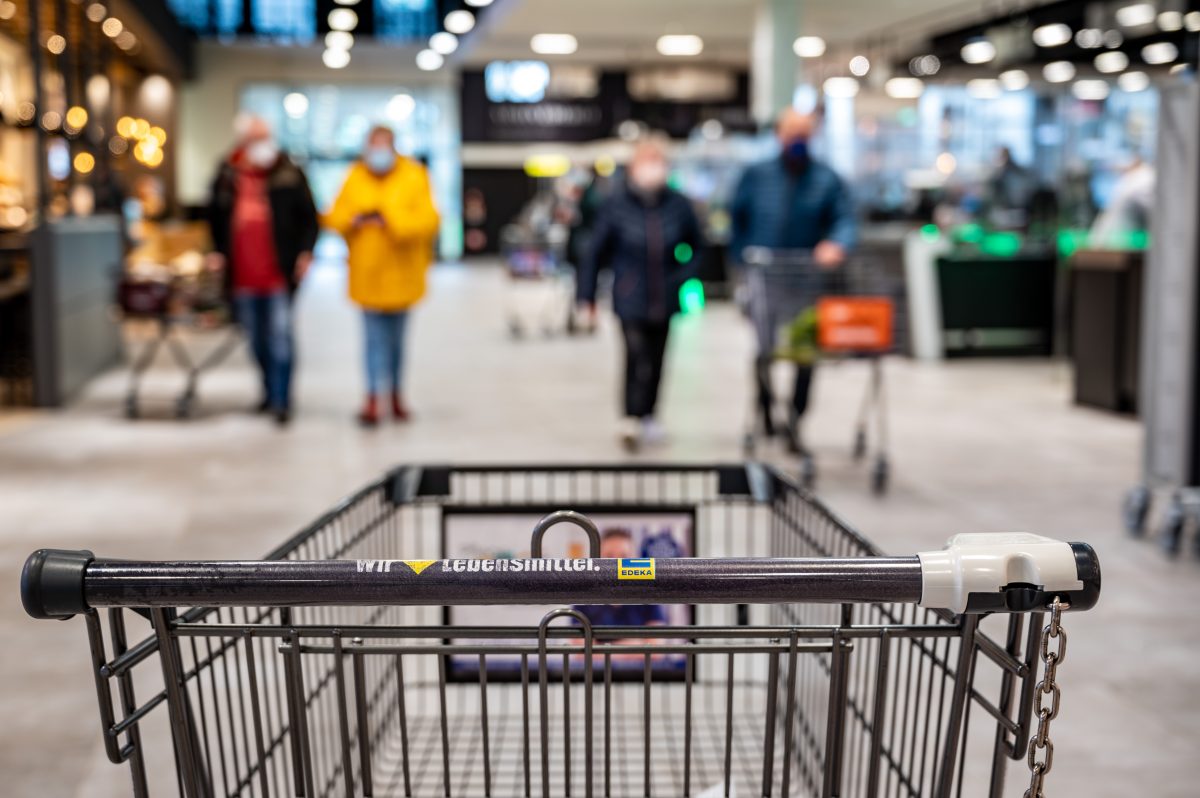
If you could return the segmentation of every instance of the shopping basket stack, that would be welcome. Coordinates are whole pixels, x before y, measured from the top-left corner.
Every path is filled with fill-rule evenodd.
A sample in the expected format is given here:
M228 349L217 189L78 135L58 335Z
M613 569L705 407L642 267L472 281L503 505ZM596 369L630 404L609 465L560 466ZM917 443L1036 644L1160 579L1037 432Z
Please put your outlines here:
M786 421L780 426L774 396L772 364L789 361L796 369L811 369L818 360L865 359L871 364L870 378L857 416L852 449L855 460L866 459L871 441L869 431L873 422L875 451L872 457L871 484L876 494L886 491L890 473L887 442L887 423L882 356L894 350L896 287L870 259L854 258L832 270L816 265L809 250L781 250L750 246L741 255L744 304L755 332L754 401L744 436L745 454L753 456L760 435L772 436L776 430L784 431L790 450L800 457L800 479L810 489L816 481L817 471L814 455L804 444L797 412L791 405L783 415Z
M1049 737L1032 731L1058 713L1057 659L1039 684L1039 661L1064 609L1087 610L1098 600L1100 571L1090 547L1023 535L958 536L945 551L888 558L804 491L761 466L628 466L399 468L346 501L261 561L152 563L94 558L90 552L42 550L29 557L21 583L26 610L37 617L84 616L106 750L113 763L129 763L135 795L232 796L477 796L556 795L1000 796L1008 759L1035 758L1042 778ZM646 518L652 545L665 550L658 528L671 516L689 530L693 557L601 558L602 550ZM695 609L684 625L618 626L595 623L585 607L676 605ZM530 544L485 559L457 556L474 546L493 547L502 527L557 508L575 508L530 525ZM456 623L460 611L498 612L507 606L534 613L531 624ZM1000 642L980 631L981 613L1002 613ZM624 531L600 533L591 518L621 519ZM1053 706L1034 716L1035 693L1054 696ZM541 556L547 547L580 556ZM1054 622L1043 630L1043 612L1051 606Z

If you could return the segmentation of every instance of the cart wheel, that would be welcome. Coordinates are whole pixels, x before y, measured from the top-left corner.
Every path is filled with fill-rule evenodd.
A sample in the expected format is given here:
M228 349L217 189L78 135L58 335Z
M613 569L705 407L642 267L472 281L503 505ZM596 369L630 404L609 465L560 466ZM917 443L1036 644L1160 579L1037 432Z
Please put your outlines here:
M860 461L866 456L867 450L867 441L866 430L860 427L856 430L853 447L853 457L855 461Z
M876 461L871 473L871 485L873 493L878 496L882 496L887 492L890 468L887 459L881 456Z
M1135 537L1143 537L1145 533L1145 526L1151 502L1151 492L1144 486L1139 486L1132 489L1125 495L1122 510L1122 514L1126 530L1130 534Z
M1186 517L1181 503L1176 496L1164 513L1160 526L1159 541L1165 553L1171 557L1176 557L1180 552Z
M815 488L817 476L816 462L810 453L803 453L801 456L800 469L800 481L804 488L811 491Z

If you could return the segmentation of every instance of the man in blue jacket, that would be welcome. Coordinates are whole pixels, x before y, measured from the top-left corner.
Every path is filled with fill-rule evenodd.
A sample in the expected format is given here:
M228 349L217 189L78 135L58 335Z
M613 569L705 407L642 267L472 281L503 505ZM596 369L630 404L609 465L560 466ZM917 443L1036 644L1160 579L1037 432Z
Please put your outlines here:
M811 251L813 265L821 270L840 267L857 239L857 221L851 196L845 184L831 168L809 156L809 145L814 125L813 117L789 109L780 116L775 130L782 149L779 156L749 167L741 177L731 208L732 220L731 257L737 263L746 247ZM775 429L771 413L773 403L769 377L770 351L760 351L756 365L759 401L767 434L774 434ZM813 372L813 366L798 364L792 403L792 423L788 425L790 437L807 407ZM800 446L797 438L791 437L794 446Z

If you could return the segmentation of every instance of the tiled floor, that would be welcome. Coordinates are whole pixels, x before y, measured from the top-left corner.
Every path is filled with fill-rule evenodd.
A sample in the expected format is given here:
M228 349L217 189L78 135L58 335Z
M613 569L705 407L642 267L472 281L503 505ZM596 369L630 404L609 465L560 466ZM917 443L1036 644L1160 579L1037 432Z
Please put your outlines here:
M360 387L357 319L341 297L338 267L319 268L299 301L300 353L297 419L286 432L242 411L254 401L252 377L241 354L203 383L200 416L182 424L162 415L131 423L120 416L125 375L116 371L97 380L78 404L60 413L26 415L0 424L0 600L0 770L4 797L121 795L128 777L103 758L81 622L33 623L20 611L15 587L23 558L36 546L87 547L106 557L251 557L262 553L336 500L387 466L403 461L614 461L625 457L615 442L616 331L608 324L595 338L508 340L502 274L490 269L441 268L411 328L409 370L415 423L365 432L351 422ZM822 463L821 493L833 506L891 553L934 547L956 532L1022 530L1093 542L1105 567L1105 593L1095 612L1067 618L1071 635L1050 792L1059 796L1193 796L1200 793L1200 622L1200 567L1193 561L1167 562L1152 545L1125 538L1118 519L1119 496L1137 477L1140 433L1136 423L1070 406L1068 370L1045 362L970 362L931 367L898 360L887 363L894 460L894 488L884 500L869 495L866 472L848 457L853 418L867 375L862 363L825 366L818 377L809 437ZM680 319L673 334L663 416L672 438L657 460L736 460L747 399L748 333L732 308L713 304L702 316ZM150 389L166 396L175 388L170 372L155 373ZM1021 795L1018 764L1007 793Z

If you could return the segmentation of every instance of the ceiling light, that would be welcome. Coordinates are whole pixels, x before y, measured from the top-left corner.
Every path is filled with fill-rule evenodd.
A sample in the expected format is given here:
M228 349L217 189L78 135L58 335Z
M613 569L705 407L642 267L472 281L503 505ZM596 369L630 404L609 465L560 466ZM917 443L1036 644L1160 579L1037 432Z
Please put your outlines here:
M352 33L345 31L335 31L328 32L325 36L324 41L326 48L335 49L349 50L354 44L355 39Z
M348 6L353 6L358 4L361 0L333 0L337 5Z
M547 55L566 55L574 53L578 48L578 41L572 34L558 33L542 33L534 35L531 39L531 49L537 53Z
M452 33L441 31L431 35L429 42L430 49L442 55L447 55L453 53L457 48L459 43L457 37Z
M1072 86L1072 93L1077 99L1089 101L1099 101L1104 99L1109 95L1110 87L1106 81L1098 79L1082 79L1076 81Z
M996 52L994 45L989 41L985 39L980 39L968 43L961 48L960 53L962 59L965 63L972 64L981 64L990 62L995 58Z
M1116 21L1119 25L1126 28L1135 28L1153 23L1157 16L1155 6L1150 3L1138 3L1118 9L1115 14Z
M1033 42L1040 47L1046 48L1064 45L1072 40L1072 32L1069 26L1063 23L1052 23L1035 28L1032 33Z
M1113 50L1098 54L1094 59L1094 65L1097 70L1102 73L1115 73L1120 72L1127 68L1129 64L1129 58L1125 53L1119 50Z
M452 33L460 35L465 34L472 30L475 25L475 17L471 12L461 9L449 12L446 16L443 23L446 30Z
M827 78L823 85L823 91L828 97L835 98L853 98L858 94L860 86L857 80L853 77L839 76Z
M1026 88L1029 84L1030 80L1028 75L1024 70L1018 69L1014 69L1001 72L998 77L1001 84L1005 90L1012 91L1018 91Z
M912 74L916 76L931 76L936 74L940 69L940 60L936 55L926 54L928 55L918 56L910 60L909 65L909 69Z
M1069 81L1074 78L1076 71L1074 64L1069 61L1055 61L1046 64L1043 68L1043 76L1048 82L1055 83L1061 83Z
M286 95L283 100L283 105L285 112L290 118L297 119L301 118L306 115L309 107L309 100L303 93L297 92L293 92Z
M403 93L398 93L391 98L387 104L385 111L388 118L396 122L402 122L410 117L415 109L416 104L415 100L411 95Z
M479 8L485 7L491 4L494 0L465 0L466 5L474 7Z
M323 52L322 59L325 66L331 69L339 69L343 68L349 64L351 58L349 50L339 49L327 49Z
M1111 50L1119 47L1124 43L1124 35L1119 31L1114 29L1106 31L1103 35L1103 45Z
M939 173L947 175L953 173L956 167L956 160L953 155L948 152L944 152L939 154L935 160L936 169Z
M424 71L433 71L439 69L444 63L444 56L431 49L425 49L416 54L416 64L418 68Z
M826 50L826 43L823 38L816 36L802 36L793 41L793 50L796 55L802 58L816 58L822 56Z
M664 56L692 56L699 55L703 49L703 40L699 36L691 34L671 34L660 36L657 41L657 51Z
M1118 76L1117 81L1118 87L1123 91L1132 93L1144 90L1149 87L1150 81L1149 77L1145 72L1137 71L1129 71Z
M95 158L91 153L85 152L79 152L75 157L73 163L76 171L82 174L87 174L91 172L95 165Z
M129 51L137 45L137 40L135 35L129 30L125 30L114 39L114 42L123 50Z
M102 24L101 28L105 35L113 39L120 34L124 27L122 22L118 19L114 17L108 17Z
M87 110L80 106L72 106L67 112L65 117L67 126L76 130L80 130L87 124L88 116Z
M1179 63L1171 66L1168 72L1172 75L1183 73L1189 69L1189 65L1185 63Z
M1000 96L1002 89L1000 82L998 80L989 78L980 78L967 81L966 86L967 92L972 96L979 99L993 99Z
M61 34L53 34L48 37L45 45L48 51L56 55L62 54L66 48L66 40Z
M870 71L870 62L868 58L862 55L857 55L852 58L849 63L849 69L852 74L859 77L865 76Z
M895 77L886 81L884 88L888 96L898 99L914 99L920 97L924 89L923 81L915 77Z
M329 14L327 19L329 28L334 31L342 31L344 32L353 30L358 25L358 16L354 11L348 8L334 8Z
M1178 49L1176 45L1170 42L1158 42L1147 45L1142 48L1141 54L1143 59L1147 64L1156 65L1171 63L1178 58Z
M88 19L94 23L100 23L107 15L107 8L103 5L99 3L92 3L86 10L86 15Z
M1200 11L1192 11L1185 14L1184 19L1184 25L1189 32L1200 32Z
M1157 21L1158 27L1162 30L1168 32L1173 32L1181 30L1184 24L1184 17L1182 13L1178 11L1164 11L1158 14Z
M1104 32L1097 28L1084 28L1077 32L1074 37L1076 45L1085 49L1092 49L1101 47L1104 42Z

